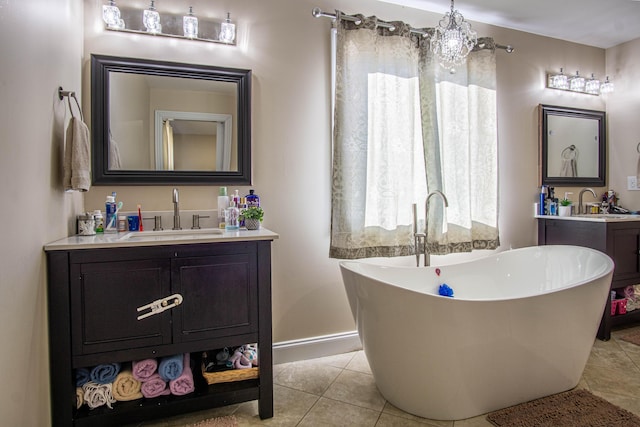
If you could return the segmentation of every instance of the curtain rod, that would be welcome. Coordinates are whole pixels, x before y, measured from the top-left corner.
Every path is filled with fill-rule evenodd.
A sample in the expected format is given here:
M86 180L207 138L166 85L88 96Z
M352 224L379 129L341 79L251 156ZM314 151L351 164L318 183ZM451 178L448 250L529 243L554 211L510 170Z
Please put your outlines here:
M330 18L334 20L338 20L338 14L334 14L326 12L323 12L320 8L316 7L312 9L312 15L317 18L321 17L325 17ZM342 19L353 22L357 25L361 24L361 19L355 16L343 14L340 14L340 19ZM496 43L495 48L504 50L508 53L512 53L514 51L514 47L510 45L502 45ZM395 26L390 23L382 21L378 21L377 25L388 29L391 31L395 31ZM425 31L411 27L410 26L410 32L418 34L424 36L428 35ZM482 48L484 46L479 46Z

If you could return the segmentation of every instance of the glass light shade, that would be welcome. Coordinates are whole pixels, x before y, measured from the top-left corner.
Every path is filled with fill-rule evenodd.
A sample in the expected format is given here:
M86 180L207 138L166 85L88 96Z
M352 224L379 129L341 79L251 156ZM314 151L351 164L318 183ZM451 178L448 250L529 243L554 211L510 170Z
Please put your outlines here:
M184 36L190 38L198 38L198 19L194 16L192 11L192 7L189 7L189 14L184 16L183 17L183 26Z
M230 13L228 12L226 20L221 24L221 30L219 36L220 41L227 43L232 43L235 39L235 24L232 23L230 19Z
M590 79L586 81L584 92L589 94L598 95L600 92L600 88L601 82L597 79L595 79L594 74L592 74Z
M143 23L147 31L151 33L160 33L161 31L160 17L158 12L155 10L154 0L152 0L149 9L144 10L143 15Z
M563 68L560 69L560 74L552 75L549 76L549 87L559 89L563 89L565 90L569 88L569 83L568 78L563 72Z
M431 50L438 58L441 65L454 73L455 67L465 63L467 57L477 42L477 36L476 32L472 30L470 25L458 11L454 9L454 2L452 0L451 5L451 10L440 20L439 24L435 29L430 45Z
M600 86L600 92L601 94L612 93L614 90L614 85L613 83L609 81L609 77L607 75L605 82L603 82Z
M585 86L586 82L584 78L579 76L579 72L577 71L576 70L576 75L573 77L569 79L569 88L571 91L582 92L585 90Z
M115 5L115 1L111 0L108 5L103 5L103 9L102 16L103 20L109 28L120 28L120 24L122 20L121 21L121 16L119 8Z

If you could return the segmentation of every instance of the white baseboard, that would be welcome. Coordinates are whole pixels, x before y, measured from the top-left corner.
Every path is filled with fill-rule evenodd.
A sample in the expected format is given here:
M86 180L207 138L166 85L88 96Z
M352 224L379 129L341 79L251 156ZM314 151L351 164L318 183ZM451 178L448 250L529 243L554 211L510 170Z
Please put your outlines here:
M273 343L273 363L278 364L327 356L361 350L362 346L357 331L353 331L343 333L321 336L289 341Z

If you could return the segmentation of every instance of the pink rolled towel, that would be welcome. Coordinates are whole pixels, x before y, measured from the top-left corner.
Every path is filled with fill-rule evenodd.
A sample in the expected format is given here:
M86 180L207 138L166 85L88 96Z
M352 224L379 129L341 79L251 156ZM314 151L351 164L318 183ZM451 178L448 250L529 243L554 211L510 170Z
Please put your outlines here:
M167 386L167 382L162 379L159 374L155 373L141 384L141 389L142 395L146 398L152 398L157 397L162 395L166 395L170 394L170 390Z
M183 367L183 371L181 375L175 379L169 382L169 387L172 394L177 395L183 395L191 393L195 390L194 382L191 368L190 367L190 353L184 354Z
M156 371L158 366L158 363L156 359L151 358L132 362L132 374L135 379L139 381L143 382L150 378Z

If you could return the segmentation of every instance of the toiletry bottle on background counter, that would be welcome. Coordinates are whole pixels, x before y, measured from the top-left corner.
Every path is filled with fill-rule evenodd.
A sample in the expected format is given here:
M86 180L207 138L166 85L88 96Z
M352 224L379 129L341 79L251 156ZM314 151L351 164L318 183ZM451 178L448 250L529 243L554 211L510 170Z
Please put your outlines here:
M540 210L539 215L545 215L547 188L544 184L542 187L541 185L541 189L539 197L539 208Z
M229 206L225 211L225 230L239 230L239 210L236 206L234 201L231 200Z

